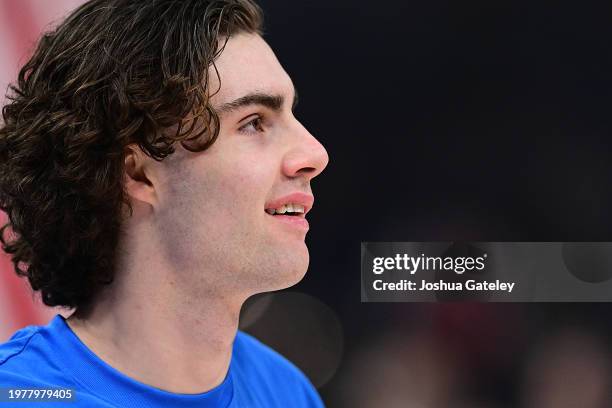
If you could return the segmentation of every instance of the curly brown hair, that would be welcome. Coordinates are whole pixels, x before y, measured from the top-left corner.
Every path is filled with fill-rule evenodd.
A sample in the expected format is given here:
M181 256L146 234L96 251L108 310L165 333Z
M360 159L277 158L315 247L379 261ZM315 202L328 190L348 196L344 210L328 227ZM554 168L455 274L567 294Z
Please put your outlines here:
M125 153L129 145L137 146L150 157L160 161L174 152L174 144L179 141L186 150L197 152L207 148L217 139L219 119L209 103L214 90L209 89L209 75L229 36L242 32L261 34L262 16L260 8L250 0L92 0L75 10L54 30L43 35L32 57L20 70L17 83L9 88L8 102L2 109L3 124L0 128L0 209L7 213L9 220L0 230L0 241L5 252L10 254L17 274L27 277L33 290L40 291L45 305L78 308L88 305L101 287L113 281L115 255L119 238L122 208L132 208L123 183Z

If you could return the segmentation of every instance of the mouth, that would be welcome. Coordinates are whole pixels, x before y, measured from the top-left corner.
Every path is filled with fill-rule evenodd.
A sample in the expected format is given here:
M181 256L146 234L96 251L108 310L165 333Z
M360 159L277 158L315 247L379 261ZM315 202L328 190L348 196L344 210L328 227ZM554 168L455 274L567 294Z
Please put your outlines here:
M277 208L266 208L265 210L267 214L274 215L281 215L301 217L304 218L305 214L305 207L302 205L294 203L289 203Z
M305 216L312 207L314 200L313 196L305 193L297 192L268 202L265 206L265 213L275 219L289 225L307 230L309 226Z

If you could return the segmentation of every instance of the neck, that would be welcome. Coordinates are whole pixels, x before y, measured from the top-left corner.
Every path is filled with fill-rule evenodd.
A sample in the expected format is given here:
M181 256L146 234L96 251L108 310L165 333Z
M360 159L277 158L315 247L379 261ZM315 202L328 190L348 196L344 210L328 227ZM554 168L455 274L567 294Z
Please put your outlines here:
M215 294L213 290L208 290L204 296L191 288L185 288L178 284L177 276L195 276L193 272L181 270L179 274L152 257L133 257L131 263L122 263L116 272L114 282L97 296L93 305L88 310L76 313L68 319L68 324L78 337L99 357L113 367L137 381L170 392L190 394L203 393L222 383L229 369L232 347L238 326L239 313L244 299L229 298ZM143 262L135 262L140 258Z

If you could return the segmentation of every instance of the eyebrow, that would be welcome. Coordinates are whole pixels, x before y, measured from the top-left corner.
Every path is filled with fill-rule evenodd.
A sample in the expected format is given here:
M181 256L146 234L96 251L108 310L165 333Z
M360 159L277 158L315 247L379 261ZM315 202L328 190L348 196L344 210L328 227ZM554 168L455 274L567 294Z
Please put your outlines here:
M285 100L284 96L276 94L270 94L258 92L253 92L226 103L223 104L216 110L220 113L230 112L246 106L255 105L260 105L268 108L276 112L281 110ZM294 97L291 109L293 110L296 106L298 102L298 97L297 90L294 90Z

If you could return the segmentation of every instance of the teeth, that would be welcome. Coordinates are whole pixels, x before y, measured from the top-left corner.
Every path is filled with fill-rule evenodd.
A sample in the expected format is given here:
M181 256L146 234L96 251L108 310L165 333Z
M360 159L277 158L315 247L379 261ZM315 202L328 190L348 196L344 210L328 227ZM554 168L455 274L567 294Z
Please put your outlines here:
M300 213L304 213L304 206L298 204L290 203L291 204L286 204L276 209L267 209L265 210L267 213L272 215L277 214L284 214L287 212Z

